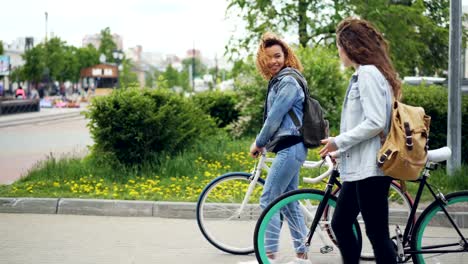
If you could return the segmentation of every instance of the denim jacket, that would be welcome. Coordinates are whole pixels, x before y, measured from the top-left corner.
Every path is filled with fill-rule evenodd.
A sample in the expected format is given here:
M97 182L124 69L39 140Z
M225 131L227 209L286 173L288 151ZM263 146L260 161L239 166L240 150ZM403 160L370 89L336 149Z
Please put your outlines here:
M256 139L256 145L259 147L265 147L269 141L281 136L290 135L300 135L299 128L294 123L288 113L291 108L301 122L302 122L303 112L304 93L300 85L293 76L289 75L291 71L295 71L302 79L302 74L293 68L286 67L279 72L270 82L268 96L266 106L266 117L262 128Z
M352 181L361 180L373 176L380 176L385 174L377 167L376 157L381 145L379 134L384 130L385 137L389 130L391 115L393 95L391 87L381 72L373 65L361 65L353 76L353 78L357 78L357 82L351 82L347 90L342 109L340 125L340 134L334 140L337 147L340 158L340 174L343 181Z

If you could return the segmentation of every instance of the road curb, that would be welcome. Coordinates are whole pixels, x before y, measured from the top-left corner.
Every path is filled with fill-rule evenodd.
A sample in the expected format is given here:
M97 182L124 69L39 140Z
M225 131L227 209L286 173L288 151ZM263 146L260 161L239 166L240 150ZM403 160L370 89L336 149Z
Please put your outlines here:
M115 200L93 199L54 198L0 198L0 213L20 213L43 214L59 214L82 215L109 216L149 217L193 219L196 217L196 203L180 202L163 202L141 201Z

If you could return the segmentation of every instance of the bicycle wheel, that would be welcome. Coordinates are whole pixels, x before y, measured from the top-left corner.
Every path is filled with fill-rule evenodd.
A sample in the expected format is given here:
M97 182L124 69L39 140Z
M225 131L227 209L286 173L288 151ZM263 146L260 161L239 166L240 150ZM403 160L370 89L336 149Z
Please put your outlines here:
M268 253L275 252L275 257L279 263L285 263L292 261L296 258L296 253L304 251L314 263L341 263L341 255L337 246L335 237L329 219L321 219L314 233L311 243L309 247L305 246L305 242L318 205L323 199L324 192L319 190L307 189L302 189L289 192L277 198L264 210L257 223L254 235L254 247L257 260L261 263L270 263L268 257ZM295 221L293 216L288 219L288 216L296 214L297 205L304 221ZM361 233L357 221L354 226L359 243L361 243ZM336 198L331 196L326 206L334 207L336 204ZM288 228L291 235L287 235ZM277 242L272 245L271 241Z
M434 200L423 212L416 223L412 237L411 244L411 249L415 251L426 250L459 250L462 252L454 253L450 253L412 254L413 263L427 264L438 263L468 263L468 245L464 241L443 211L441 206ZM445 197L447 202L444 206L448 213L454 221L465 240L468 239L468 190L449 194Z
M255 186L248 202L240 213L240 208L249 186L251 182L248 177L252 174L237 172L235 173L229 173L218 177L208 184L202 192L198 201L196 210L197 222L200 229L205 238L213 245L220 250L233 254L248 254L253 253L252 235L254 230L255 224L261 212L259 204L259 200L264 184L264 180L259 178Z
M411 196L407 192L403 192L399 183L395 181L392 181L390 186L388 199L389 213L389 229L391 236L394 234L397 224L403 231L405 227L410 214L413 203ZM372 246L366 234L362 236L362 244L361 259L366 260L374 260L375 258ZM362 234L365 234L365 224L360 213L357 218ZM330 207L324 212L324 216L331 221L331 217L333 216L334 207ZM339 196L339 189L334 192L335 196Z

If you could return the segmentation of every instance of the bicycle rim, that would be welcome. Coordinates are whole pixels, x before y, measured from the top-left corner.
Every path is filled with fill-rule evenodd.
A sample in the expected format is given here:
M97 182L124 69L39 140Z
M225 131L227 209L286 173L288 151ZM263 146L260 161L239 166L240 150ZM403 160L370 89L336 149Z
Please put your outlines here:
M253 253L252 235L255 227L256 222L261 212L259 204L259 200L263 187L263 180L259 179L244 209L240 212L241 205L250 183L249 175L240 173L220 177L216 179L205 188L201 195L197 205L197 221L200 229L205 238L214 246L223 251L233 254L248 254Z
M415 232L412 239L412 250L454 250L463 249L463 242L456 230L451 224L448 218L443 211L441 206L434 202L423 212L415 227ZM468 191L452 193L446 196L447 202L445 208L456 224L464 237L468 239ZM422 264L449 263L468 263L468 252L466 251L459 253L442 253L420 254L412 254L413 262Z
M318 205L323 198L323 192L316 190L297 190L285 194L281 196L269 205L261 215L255 230L254 243L257 260L261 263L270 263L268 256L271 252L275 251L276 263L286 263L295 259L297 252L305 251L310 259L315 263L341 263L341 256L339 250L335 243L334 235L331 229L331 223L329 219L322 218L315 231L309 248L305 246L306 239ZM303 222L288 218L288 215L295 214L290 211L297 203L300 203L300 212ZM337 204L333 196L328 202L328 206L334 206ZM360 230L356 222L355 230L360 241ZM301 233L302 237L299 235L292 236L293 233ZM278 218L282 220L278 223L276 222ZM268 242L275 240L273 244Z

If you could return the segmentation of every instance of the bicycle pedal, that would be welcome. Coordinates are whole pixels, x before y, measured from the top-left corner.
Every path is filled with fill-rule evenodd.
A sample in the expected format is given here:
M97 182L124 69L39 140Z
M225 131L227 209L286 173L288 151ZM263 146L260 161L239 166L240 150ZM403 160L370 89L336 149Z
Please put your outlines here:
M333 247L331 246L325 246L321 248L320 247L320 252L321 254L325 254L329 253L333 251Z

